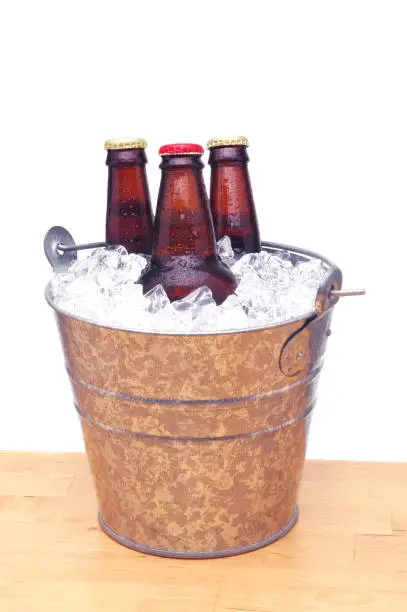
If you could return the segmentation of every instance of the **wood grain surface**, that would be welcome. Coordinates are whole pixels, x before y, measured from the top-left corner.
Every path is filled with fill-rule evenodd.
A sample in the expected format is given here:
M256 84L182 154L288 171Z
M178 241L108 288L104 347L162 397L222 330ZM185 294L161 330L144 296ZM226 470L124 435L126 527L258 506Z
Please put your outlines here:
M85 454L66 454L0 453L0 610L6 612L47 611L70 612L163 612L230 612L234 611L259 612L328 612L404 612L407 607L407 464L388 464L310 461L306 463L300 497L300 521L289 535L269 547L242 556L216 560L197 561L156 558L131 551L110 540L98 527L96 502Z

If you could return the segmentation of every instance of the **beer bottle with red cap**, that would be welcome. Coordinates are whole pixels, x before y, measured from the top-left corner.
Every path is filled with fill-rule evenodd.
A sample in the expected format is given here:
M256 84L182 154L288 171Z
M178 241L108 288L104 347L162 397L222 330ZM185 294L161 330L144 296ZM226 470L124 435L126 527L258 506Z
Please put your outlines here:
M215 233L217 241L226 235L230 237L232 248L238 253L244 253L257 252L261 250L260 235L248 169L249 158L247 153L248 141L244 136L230 139L216 138L210 139L206 146L210 149L209 162L211 169L211 178L210 199Z
M162 171L154 228L153 250L150 270L146 271L141 281L146 292L158 284L162 284L171 301L183 298L194 290L204 285L209 287L217 304L221 303L236 289L236 281L234 275L220 260L216 252L216 246L210 210L202 173L203 164L201 157L204 151L200 145L192 144L172 144L163 146L159 150L162 160L160 167Z
M105 151L107 149L108 185L106 227L106 241L110 244L121 244L131 253L151 253L152 247L153 218L146 172L147 157L145 151L147 144L144 139L120 138L105 141Z

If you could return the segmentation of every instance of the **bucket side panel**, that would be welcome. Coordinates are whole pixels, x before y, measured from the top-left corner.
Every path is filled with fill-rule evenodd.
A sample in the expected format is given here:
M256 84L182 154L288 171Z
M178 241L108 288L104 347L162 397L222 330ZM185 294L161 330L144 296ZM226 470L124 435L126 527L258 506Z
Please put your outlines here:
M74 377L89 384L112 392L125 394L142 398L191 400L220 399L258 395L286 386L287 378L280 369L279 364L281 349L288 337L301 327L304 322L298 322L264 330L223 334L194 336L145 334L110 329L80 321L62 314L57 314L68 370ZM304 378L300 375L290 379L290 383Z
M306 441L306 422L303 418L293 424L273 432L228 440L216 440L208 442L186 442L117 436L86 420L82 422L85 444L96 487L102 517L107 526L122 537L139 545L167 551L198 552L225 551L258 543L276 534L289 523L295 513L297 493L304 461Z

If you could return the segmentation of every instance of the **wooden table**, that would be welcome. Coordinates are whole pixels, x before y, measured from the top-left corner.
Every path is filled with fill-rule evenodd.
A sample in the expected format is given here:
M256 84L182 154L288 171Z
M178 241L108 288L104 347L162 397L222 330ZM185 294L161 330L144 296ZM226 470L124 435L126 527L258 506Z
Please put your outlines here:
M193 561L162 559L133 552L112 541L99 530L96 518L96 502L85 457L81 454L0 453L0 610L6 612L94 612L227 612L238 611L285 612L336 611L407 612L407 464L385 464L307 461L300 497L300 520L295 529L282 540L264 549L234 558L205 561Z

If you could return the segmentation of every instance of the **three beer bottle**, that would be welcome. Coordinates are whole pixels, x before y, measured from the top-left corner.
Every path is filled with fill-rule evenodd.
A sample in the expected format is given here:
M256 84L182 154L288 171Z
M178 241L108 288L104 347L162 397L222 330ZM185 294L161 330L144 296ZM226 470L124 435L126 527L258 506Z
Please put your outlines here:
M212 138L206 146L210 149L209 162L211 169L211 178L210 197L212 214L216 239L220 239L225 235L230 237L233 249L238 253L260 252L261 246L259 230L248 169L249 158L247 153L248 141L243 137L227 139Z
M106 229L106 241L110 244L121 244L131 253L151 253L152 249L153 217L145 167L147 162L145 150L147 144L144 139L113 139L105 141L105 150L107 150L108 182Z
M201 158L204 151L200 145L192 144L173 144L162 146L159 151L162 159L160 166L162 172L154 228L154 237L151 267L144 275L141 281L145 292L151 289L158 284L162 284L171 301L183 298L194 290L204 285L209 287L217 304L221 303L236 289L236 280L231 271L222 263L217 255L215 239L209 204L202 173L203 164Z

